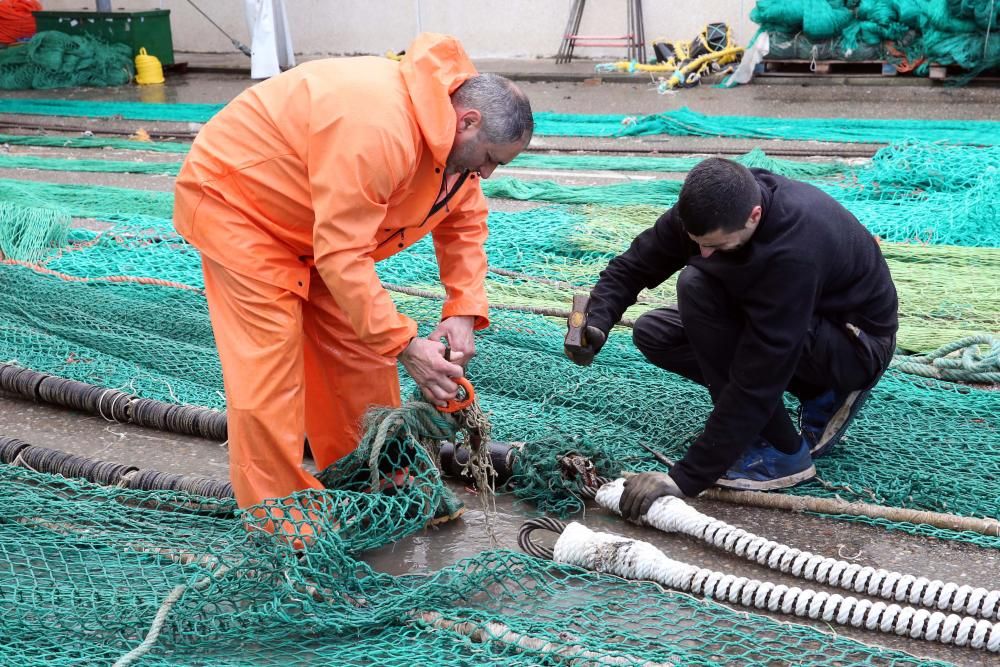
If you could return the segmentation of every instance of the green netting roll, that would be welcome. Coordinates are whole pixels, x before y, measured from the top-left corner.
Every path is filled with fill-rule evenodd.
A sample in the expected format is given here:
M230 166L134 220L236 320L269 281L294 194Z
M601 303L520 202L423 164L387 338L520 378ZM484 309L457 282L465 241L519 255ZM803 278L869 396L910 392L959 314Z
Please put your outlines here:
M86 34L72 35L54 31L44 31L36 34L26 45L0 51L0 89L47 89L78 86L113 86L127 84L135 73L131 55L131 48L123 44L108 44Z
M0 145L18 145L67 148L104 148L173 153L187 153L190 148L190 144L179 142L153 141L137 141L107 137L69 136L61 136L57 135L49 136L9 134L0 134Z
M788 33L797 33L802 29L803 17L803 4L801 0L758 0L750 15L750 19L754 22L769 29L773 29Z
M134 173L176 176L182 163L178 162L149 162L105 160L50 158L30 155L14 155L0 153L0 169L30 169L60 171L71 171L109 173Z
M8 98L0 100L0 113L63 116L76 116L97 118L118 117L133 120L156 120L176 122L195 122L204 123L222 109L223 104L183 103L158 103L52 99L30 98Z
M1000 22L1000 11L995 0L864 0L846 5L840 0L791 0L784 2L761 0L750 15L765 30L772 33L797 33L800 29L806 36L816 39L841 39L846 48L851 49L861 44L879 44L885 41L894 42L910 62L926 61L916 72L925 74L929 64L958 65L973 75L985 69L1000 65L1000 49L993 35Z
M978 27L972 17L972 13L956 12L959 7L953 7L951 0L926 0L926 4L927 25L942 31L958 33L963 32L976 32ZM991 4L990 0L981 1L975 4L987 5Z
M544 180L524 181L507 178L482 180L482 188L485 195L489 197L562 203L657 204L667 207L675 201L680 191L682 182L677 180L636 181L604 186L572 186Z
M853 13L844 7L842 3L832 2L825 0L803 0L803 31L810 39L827 39L839 35L842 31L853 19Z

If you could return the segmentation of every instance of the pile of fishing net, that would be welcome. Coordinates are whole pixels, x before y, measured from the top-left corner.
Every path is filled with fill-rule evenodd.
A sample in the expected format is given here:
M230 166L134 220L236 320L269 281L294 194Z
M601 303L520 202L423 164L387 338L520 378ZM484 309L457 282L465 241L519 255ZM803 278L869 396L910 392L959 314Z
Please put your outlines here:
M1000 41L994 36L1000 20L1000 4L992 0L758 0L750 18L771 35L773 57L775 45L783 56L822 59L852 58L857 59L884 57L901 60L900 65L924 75L931 64L956 65L974 74L1000 65Z
M10 90L21 89L48 89L81 86L105 87L128 84L134 74L130 47L123 44L109 44L87 35L73 36L54 31L45 31L36 34L29 42L0 51L0 89Z

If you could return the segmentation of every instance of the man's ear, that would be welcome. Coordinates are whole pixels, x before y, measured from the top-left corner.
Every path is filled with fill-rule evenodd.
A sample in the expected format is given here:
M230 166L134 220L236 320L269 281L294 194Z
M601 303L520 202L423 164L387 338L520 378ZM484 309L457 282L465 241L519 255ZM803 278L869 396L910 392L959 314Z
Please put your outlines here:
M457 130L460 132L471 130L478 128L482 120L482 116L480 111L476 109L461 109L457 111Z
M751 228L755 227L759 223L762 216L762 207L759 205L753 208L751 212L750 217L748 220L748 224Z

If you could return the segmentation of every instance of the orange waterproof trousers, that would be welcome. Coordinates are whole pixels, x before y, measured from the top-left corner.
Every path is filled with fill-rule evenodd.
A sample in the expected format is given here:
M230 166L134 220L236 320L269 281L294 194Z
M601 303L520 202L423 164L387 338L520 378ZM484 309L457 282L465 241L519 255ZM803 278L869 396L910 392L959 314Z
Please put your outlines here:
M309 488L323 488L319 481L302 467L304 436L308 435L317 468L321 470L354 450L359 440L360 420L369 405L400 406L400 392L396 360L375 354L360 340L314 267L306 300L286 290L234 272L203 255L204 278L210 317L222 366L227 404L231 480L238 505L243 508Z

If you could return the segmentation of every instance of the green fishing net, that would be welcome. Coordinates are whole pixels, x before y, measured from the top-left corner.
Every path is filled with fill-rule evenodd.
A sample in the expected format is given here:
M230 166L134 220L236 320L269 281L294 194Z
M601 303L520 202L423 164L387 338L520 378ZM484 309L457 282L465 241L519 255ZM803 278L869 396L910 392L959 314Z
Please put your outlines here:
M54 31L45 31L35 34L26 44L0 50L0 89L49 89L82 86L102 87L129 84L134 73L130 46L122 44L107 44L88 35L71 35Z
M638 584L602 577L507 551L490 551L431 574L389 576L363 563L363 553L417 532L452 502L434 463L434 441L455 429L424 403L374 413L358 450L321 476L330 490L304 492L243 514L230 502L174 492L108 488L0 465L0 663L26 665L122 664L171 665L563 664L569 660L599 664L931 664L912 657ZM507 490L549 512L567 514L582 507L577 482L567 478L559 461L570 452L591 459L600 475L658 468L640 442L677 458L698 433L711 406L705 389L649 365L631 343L629 329L617 327L592 367L577 368L562 355L565 319L538 313L562 308L670 202L634 192L638 205L607 198L616 189L597 204L558 205L490 215L488 290L494 309L468 372L498 440L526 442ZM223 408L222 380L203 293L199 254L172 230L169 193L1 180L0 361L168 402ZM995 149L907 143L888 148L867 164L777 162L835 195L878 235L901 294L901 346L923 352L974 331L998 332L1000 262L994 189ZM1000 516L995 480L1000 476L1000 392L893 371L887 374L840 446L817 462L819 479L792 492L979 517ZM430 332L442 305L433 247L427 240L377 266L382 280L418 294L392 293L398 307ZM1000 538L880 520L855 519L898 530L999 548ZM670 284L642 295L627 318L674 300ZM301 541L276 538L262 529L276 525ZM601 168L593 162L565 162L545 168ZM69 216L93 219L84 227L66 227ZM403 396L413 395L413 383L403 375Z

